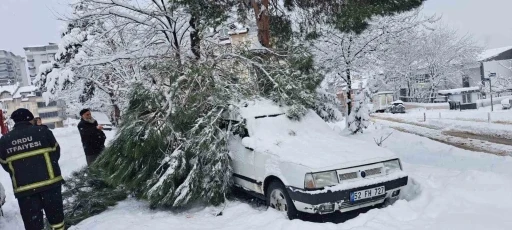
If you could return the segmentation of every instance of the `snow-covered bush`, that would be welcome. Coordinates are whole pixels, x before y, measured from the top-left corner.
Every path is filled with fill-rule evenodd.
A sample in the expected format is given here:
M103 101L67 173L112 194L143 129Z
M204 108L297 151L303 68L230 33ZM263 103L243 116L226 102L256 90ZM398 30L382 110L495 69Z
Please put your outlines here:
M367 100L366 95L363 90L356 95L355 102L352 104L354 105L348 118L348 128L351 132L353 134L359 133L363 133L363 130L367 128L369 126L370 122L370 110L367 105Z

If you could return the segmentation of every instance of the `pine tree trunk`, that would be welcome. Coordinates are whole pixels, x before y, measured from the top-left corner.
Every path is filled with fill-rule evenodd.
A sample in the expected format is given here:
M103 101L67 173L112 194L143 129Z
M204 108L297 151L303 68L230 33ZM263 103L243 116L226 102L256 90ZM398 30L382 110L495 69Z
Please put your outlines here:
M251 0L251 4L254 10L255 15L258 29L258 39L262 46L269 48L270 46L270 16L268 10L269 4L269 0ZM261 2L261 6L260 4L259 2Z
M119 124L120 116L120 109L118 105L117 104L113 104L114 110L114 122L116 126Z
M345 70L346 74L347 90L347 107L348 115L350 115L352 107L352 100L351 89L352 91L351 84L351 73L350 68L348 68Z
M199 23L196 16L192 16L189 21L189 24L192 29L194 30L190 32L191 47L192 51L192 52L196 58L196 60L199 60L201 55L200 52L200 40L199 33L197 29Z

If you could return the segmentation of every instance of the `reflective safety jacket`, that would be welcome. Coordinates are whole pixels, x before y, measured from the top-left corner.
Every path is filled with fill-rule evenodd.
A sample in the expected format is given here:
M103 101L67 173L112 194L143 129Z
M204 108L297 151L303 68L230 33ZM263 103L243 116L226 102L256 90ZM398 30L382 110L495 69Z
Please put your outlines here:
M63 180L58 162L60 155L60 148L52 132L47 128L43 126L34 126L28 122L20 122L15 125L13 130L0 138L0 162L5 171L10 174L14 191L16 198L34 194L56 186L60 186Z

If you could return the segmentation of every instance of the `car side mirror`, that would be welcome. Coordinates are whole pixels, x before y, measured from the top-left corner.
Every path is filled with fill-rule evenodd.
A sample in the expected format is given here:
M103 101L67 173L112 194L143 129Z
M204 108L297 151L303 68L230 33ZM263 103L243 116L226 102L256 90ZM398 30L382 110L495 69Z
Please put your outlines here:
M254 139L250 137L244 137L242 140L242 145L246 148L253 151L255 147Z

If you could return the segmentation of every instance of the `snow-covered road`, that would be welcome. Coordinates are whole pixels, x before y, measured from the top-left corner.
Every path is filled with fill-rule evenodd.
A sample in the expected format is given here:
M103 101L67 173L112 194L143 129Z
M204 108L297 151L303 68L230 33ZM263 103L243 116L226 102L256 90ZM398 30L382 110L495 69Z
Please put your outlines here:
M197 208L180 213L166 211L150 210L147 203L130 199L122 202L100 215L87 219L71 229L121 229L125 230L138 229L257 229L306 229L311 230L320 229L387 230L408 229L463 230L472 229L499 230L512 229L512 220L508 217L512 210L512 158L468 151L436 142L426 138L396 131L388 128L383 128L378 124L373 126L364 134L353 137L374 144L374 138L379 138L390 132L394 133L383 143L385 147L397 153L403 161L405 169L412 179L407 188L402 194L403 199L389 207L381 209L373 209L341 224L323 223L316 223L299 220L289 221L281 214L273 210L253 207L246 203L235 201L228 202L221 216L215 216L223 207ZM65 175L85 164L78 133L71 129L64 129L54 131L63 148L63 156L60 162ZM8 199L5 210L6 216L0 220L0 229L23 229L16 202L13 197L9 179L6 173L0 173L0 181L6 186Z

